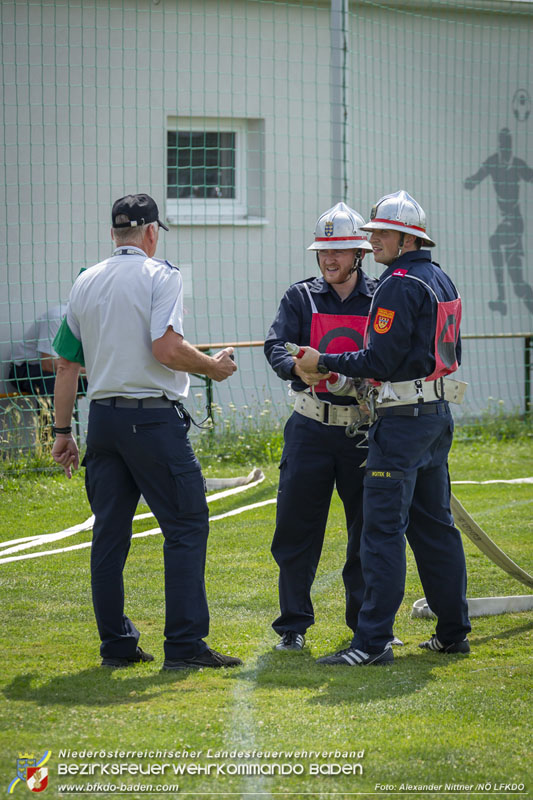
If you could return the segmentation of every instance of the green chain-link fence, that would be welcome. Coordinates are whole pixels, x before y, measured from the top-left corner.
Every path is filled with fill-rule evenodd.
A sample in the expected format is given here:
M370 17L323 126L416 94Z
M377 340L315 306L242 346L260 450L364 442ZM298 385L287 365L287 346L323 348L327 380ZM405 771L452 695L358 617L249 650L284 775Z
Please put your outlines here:
M531 133L533 6L530 2L487 0L279 2L268 0L32 0L4 0L0 5L3 67L2 104L3 200L1 209L3 290L0 308L0 353L4 395L18 390L8 379L11 364L47 354L54 322L38 319L57 316L78 270L110 254L110 208L114 199L128 192L146 191L155 197L172 230L160 238L159 255L179 264L184 275L187 337L193 343L262 341L273 318L279 299L290 283L317 273L313 254L307 253L317 215L342 198L368 218L370 207L381 195L404 187L425 208L430 234L437 242L434 256L456 281L464 301L463 332L477 337L506 333L506 338L466 338L460 377L470 383L464 413L479 413L493 396L510 408L525 408L529 383L524 336L532 330L533 294L529 265L530 233L525 225L533 199L533 155ZM267 397L280 415L286 414L286 389L266 365L260 346L237 350L239 371L233 380L215 387L215 399L221 406L262 404ZM5 446L47 415L8 411L21 398L2 398ZM364 265L372 275L381 272L369 256ZM80 426L84 425L86 402L80 399Z

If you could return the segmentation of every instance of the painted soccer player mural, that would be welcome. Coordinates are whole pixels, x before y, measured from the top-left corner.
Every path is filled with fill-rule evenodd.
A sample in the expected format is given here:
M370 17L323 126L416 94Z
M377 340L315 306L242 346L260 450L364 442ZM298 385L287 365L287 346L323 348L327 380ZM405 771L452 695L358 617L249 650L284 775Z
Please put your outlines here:
M512 155L512 136L509 128L502 128L498 135L498 151L488 157L477 172L465 180L465 189L472 190L488 176L492 178L493 184L502 218L496 229L489 239L490 251L496 279L497 298L489 302L489 309L507 315L504 268L506 265L516 294L522 300L529 311L533 313L533 289L523 276L523 266L524 256L523 239L524 223L519 204L520 181L533 182L533 170L524 160ZM513 110L517 121L527 121L531 108L531 102L527 90L518 90L513 100Z

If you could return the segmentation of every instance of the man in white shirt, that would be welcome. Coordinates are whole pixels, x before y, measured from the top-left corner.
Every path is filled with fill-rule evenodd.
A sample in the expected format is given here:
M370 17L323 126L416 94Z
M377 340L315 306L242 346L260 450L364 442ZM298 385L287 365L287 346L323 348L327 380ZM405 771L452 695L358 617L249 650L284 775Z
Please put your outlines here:
M156 517L164 534L165 594L166 605L164 670L236 666L243 662L210 649L204 640L209 628L209 614L205 592L204 573L208 527L208 512L203 474L186 435L191 420L181 402L189 391L189 372L203 374L220 382L237 370L229 347L210 357L190 345L183 337L183 288L179 269L154 257L160 228L169 229L160 222L156 202L144 193L119 198L112 207L112 237L116 246L112 257L81 272L70 293L67 315L53 344L60 358L57 370L53 459L63 467L68 478L78 466L78 450L70 428L78 371L84 363L88 374L90 407L85 464L87 493L95 518L91 556L91 577L94 609L101 642L102 667L123 667L154 659L138 646L139 632L124 612L123 570L130 545L132 521L141 492Z

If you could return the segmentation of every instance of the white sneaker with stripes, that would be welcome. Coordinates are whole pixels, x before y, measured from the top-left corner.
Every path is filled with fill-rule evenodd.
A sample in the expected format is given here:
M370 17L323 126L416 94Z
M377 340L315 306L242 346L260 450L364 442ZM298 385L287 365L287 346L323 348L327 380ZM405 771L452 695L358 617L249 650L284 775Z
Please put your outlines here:
M468 641L466 638L462 641L445 644L440 641L435 634L429 640L419 644L420 648L436 652L451 654L459 653L464 654L468 654L470 651L470 646Z
M361 666L376 665L386 665L392 663L394 658L390 642L383 651L379 653L366 653L360 650L351 647L342 650L332 655L319 658L316 663L328 665Z

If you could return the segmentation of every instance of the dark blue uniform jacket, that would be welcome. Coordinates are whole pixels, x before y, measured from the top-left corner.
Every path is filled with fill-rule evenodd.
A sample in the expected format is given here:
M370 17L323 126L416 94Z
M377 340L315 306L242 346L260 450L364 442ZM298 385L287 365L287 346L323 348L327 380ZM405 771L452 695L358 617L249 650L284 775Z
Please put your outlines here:
M310 344L310 336L312 313L308 295L303 285L307 283L319 314L328 314L358 316L367 316L370 308L371 297L377 283L376 279L371 278L361 271L357 285L351 294L343 301L332 287L321 277L309 278L291 285L281 300L275 319L267 335L264 346L265 355L271 366L282 380L292 381L292 388L296 391L302 391L309 388L306 384L295 378L292 372L294 361L284 347L286 341L304 346ZM317 393L320 399L343 405L354 403L356 399L344 397L337 398L329 393Z
M418 281L405 277L395 276L384 282L396 269L403 269L431 286L440 302L449 301L458 297L457 290L450 279L436 263L432 263L428 249L402 254L380 277L373 302L369 330L370 336L366 349L357 352L338 355L326 355L324 362L329 369L351 377L364 377L384 381L399 381L412 380L429 376L435 369L434 345L437 311L437 302L433 294ZM392 319L392 323L386 332L378 334L374 328L374 322L381 308L385 313L385 318ZM458 364L461 359L461 343L459 338L456 350Z

